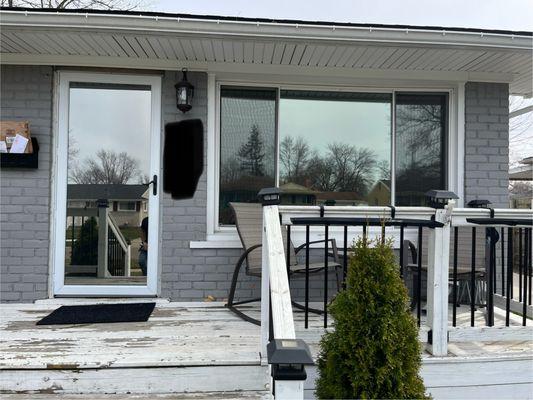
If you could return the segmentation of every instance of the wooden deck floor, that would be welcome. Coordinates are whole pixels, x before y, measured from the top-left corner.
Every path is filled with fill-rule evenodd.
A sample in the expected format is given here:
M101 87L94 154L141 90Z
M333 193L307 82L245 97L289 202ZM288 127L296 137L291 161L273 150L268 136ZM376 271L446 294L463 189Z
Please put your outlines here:
M39 302L35 304L5 304L1 305L0 330L0 369L34 368L52 368L63 366L74 368L88 368L154 366L241 365L259 365L259 327L242 320L226 309L222 303L176 303L160 300L148 322L129 323L35 326L36 322L60 305L57 300ZM470 343L450 344L451 355L465 355L472 351L478 354L499 352L533 352L533 341L522 342L474 344ZM304 329L304 313L294 312L297 335L308 342L315 356L318 351L318 343L324 331L322 316L310 314L310 329ZM469 310L461 307L458 320L465 325L469 320ZM259 317L258 306L250 306L247 311L253 316ZM476 324L483 324L483 314L478 311L476 315ZM64 299L61 303L80 303L80 301ZM497 314L497 324L501 323L501 315ZM84 300L89 303L97 300Z
M204 393L223 391L230 396L234 390L262 397L268 386L267 372L260 362L259 327L242 320L226 309L222 303L174 303L159 299L149 322L134 323L35 326L35 323L60 305L59 300L49 300L31 304L1 304L0 309L0 390L18 393L60 393L64 395L76 393L179 393L194 392L201 388ZM457 360L475 360L482 366L485 360L506 359L532 363L533 357L533 340L520 342L464 343L450 344L450 357L437 359L424 352L423 359L426 365ZM294 312L298 337L305 338L316 358L320 338L324 331L321 316L311 314L309 330L303 328L303 312ZM61 304L73 304L103 302L107 300L76 300L62 299ZM316 371L310 369L308 386L313 384ZM248 311L259 317L259 307L251 306ZM428 374L439 378L441 372L433 372L431 365ZM132 299L119 301L141 301ZM213 372L213 368L219 368L218 372Z

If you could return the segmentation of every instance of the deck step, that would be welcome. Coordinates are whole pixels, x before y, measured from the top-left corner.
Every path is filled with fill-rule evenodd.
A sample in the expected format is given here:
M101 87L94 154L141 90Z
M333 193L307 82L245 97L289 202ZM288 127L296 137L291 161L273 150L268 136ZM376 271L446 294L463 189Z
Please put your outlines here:
M250 400L267 400L269 397L269 391L232 391L230 392L201 392L177 394L94 394L8 394L2 396L2 400L89 400L87 399L96 400L198 400L202 399L209 400L239 400L243 399Z
M30 394L34 393L67 395L74 394L162 394L160 395L218 392L259 392L268 390L269 384L267 367L259 365L233 365L231 366L215 366L123 368L77 369L36 369L0 370L0 387L3 393L12 394Z

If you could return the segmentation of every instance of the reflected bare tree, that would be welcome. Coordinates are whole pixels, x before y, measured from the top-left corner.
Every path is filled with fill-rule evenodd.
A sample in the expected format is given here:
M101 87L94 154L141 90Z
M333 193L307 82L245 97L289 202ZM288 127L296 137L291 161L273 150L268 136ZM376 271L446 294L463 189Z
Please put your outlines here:
M280 144L280 161L282 169L282 181L297 183L321 192L356 192L360 194L366 194L374 179L374 171L377 165L376 154L371 150L348 145L344 143L333 143L328 145L325 154L321 155L316 151L312 151L303 138L294 139L287 135Z
M313 155L308 145L302 137L297 137L295 140L292 136L287 136L280 142L280 159L282 175L281 178L284 182L294 182L300 184L304 184L310 159Z
M92 159L85 159L83 163L72 170L71 179L78 184L125 184L136 177L141 179L137 161L125 152L117 152L110 150L101 149L96 154L96 158Z

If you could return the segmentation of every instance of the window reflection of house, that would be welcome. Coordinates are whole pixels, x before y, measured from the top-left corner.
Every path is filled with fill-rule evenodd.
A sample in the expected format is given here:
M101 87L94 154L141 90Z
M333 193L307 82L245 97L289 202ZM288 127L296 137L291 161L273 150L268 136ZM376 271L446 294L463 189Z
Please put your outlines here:
M287 182L279 187L282 193L281 196L281 200L282 204L301 205L316 205L316 196L317 192L310 189L302 185L297 184L292 182Z
M385 205L390 205L390 192L391 194L390 185L390 180L380 180L373 186L369 193L367 197L368 205L372 206Z
M361 195L355 192L318 192L317 195L317 203L325 205L348 206L366 205L366 201Z
M148 215L148 188L144 185L139 185L119 184L115 185L109 184L69 184L67 190L68 208L92 208L96 207L96 201L100 199L107 199L109 203L109 210L112 215L119 226L140 226L142 219Z

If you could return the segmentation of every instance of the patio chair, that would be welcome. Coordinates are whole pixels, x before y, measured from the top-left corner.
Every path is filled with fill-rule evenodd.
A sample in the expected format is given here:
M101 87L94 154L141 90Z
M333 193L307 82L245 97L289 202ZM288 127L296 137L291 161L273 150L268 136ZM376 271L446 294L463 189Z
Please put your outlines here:
M419 297L417 281L418 277L418 266L417 262L418 256L418 252L416 247L410 240L404 240L403 245L403 261L404 271L408 272L412 277L412 282L413 294L411 298L411 310L415 309ZM459 267L457 268L458 302L458 307L461 298L466 297L471 301L471 268L467 266ZM485 276L485 272L476 268L475 277L476 287L481 288L476 291L476 304L480 306L484 304ZM453 285L453 267L449 267L449 283ZM425 277L427 282L427 265L422 264L422 277Z
M260 298L255 298L234 302L239 273L244 262L246 262L245 274L250 276L261 277L262 265L262 205L257 203L230 203L230 206L233 211L235 216L236 226L244 251L236 263L226 306L233 312L245 320L260 326L260 321L247 315L242 311L236 308L236 306L246 304L260 300ZM295 249L291 242L288 250L290 253L290 275L299 274L305 274L306 267L305 263L299 264L297 255L300 250L306 247L305 243ZM333 260L328 262L328 268L334 268L336 273L337 283L337 289L339 290L342 284L341 279L342 274L335 239L328 239L331 243L331 251L330 256ZM310 273L316 273L324 270L324 261L309 263L309 269ZM282 232L283 241L285 249L285 254L287 254L287 232L284 226ZM293 306L303 309L303 306L293 301ZM325 242L325 240L310 241L310 244ZM308 309L311 311L320 312L320 310Z

